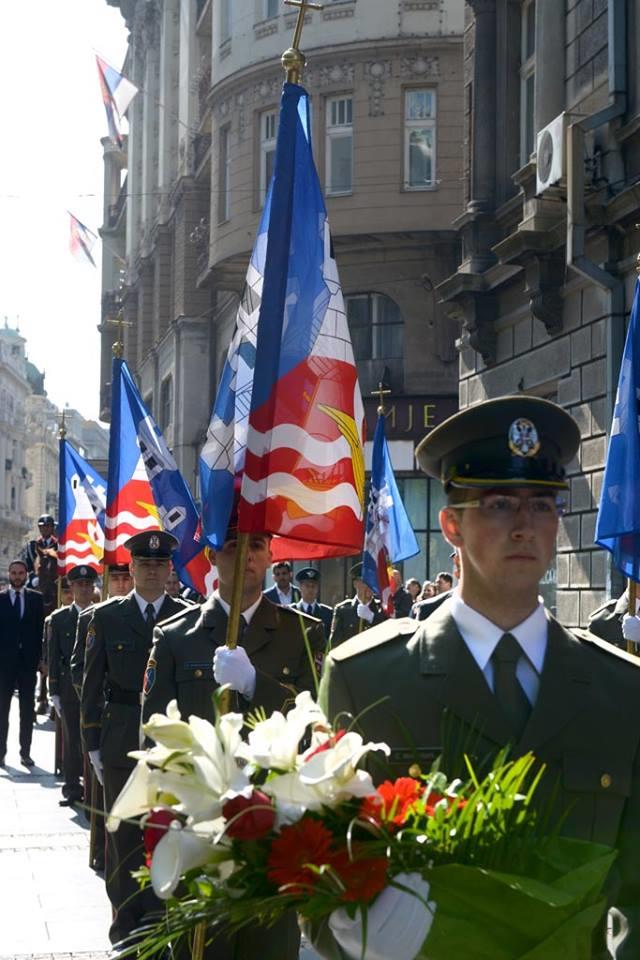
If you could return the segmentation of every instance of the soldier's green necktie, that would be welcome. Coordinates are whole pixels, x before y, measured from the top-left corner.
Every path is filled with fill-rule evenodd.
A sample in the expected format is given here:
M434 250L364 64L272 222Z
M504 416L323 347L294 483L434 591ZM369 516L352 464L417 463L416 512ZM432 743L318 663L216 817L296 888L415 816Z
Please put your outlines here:
M531 712L531 705L516 675L517 663L524 652L515 637L509 633L504 633L493 652L492 659L494 674L494 694L498 700L518 740L521 735Z
M155 608L152 603L148 603L145 608L146 620L147 624L153 627L155 624Z

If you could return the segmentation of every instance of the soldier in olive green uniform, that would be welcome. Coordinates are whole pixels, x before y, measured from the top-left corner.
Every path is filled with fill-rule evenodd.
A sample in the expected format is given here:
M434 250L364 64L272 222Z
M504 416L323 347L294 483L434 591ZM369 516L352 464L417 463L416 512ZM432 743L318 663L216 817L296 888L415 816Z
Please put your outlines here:
M89 789L86 799L91 804L91 820L90 863L91 868L97 871L103 871L105 864L105 846L106 842L104 822L104 802L103 789L88 758L88 749L81 725L81 739L83 752L85 756L85 771L88 781ZM93 604L81 612L78 618L75 642L70 662L71 680L79 700L81 699L87 631L96 609L100 604ZM133 585L129 569L129 564L115 563L108 566L108 589L109 599L103 602L108 603L114 598L128 595Z
M105 811L110 809L135 765L127 753L139 748L140 706L144 672L151 646L154 625L189 606L182 601L170 598L164 593L164 585L170 566L170 552L177 544L176 538L161 531L146 531L131 538L125 545L131 554L134 591L126 597L117 598L96 606L86 635L85 666L81 697L81 715L84 741L96 775L103 780ZM116 913L108 936L115 943L129 934L139 923L154 898L148 891L141 892L130 873L142 865L142 847L140 831L135 825L123 823L118 831L107 836L105 880L108 896Z
M359 634L387 620L388 618L379 601L375 598L371 589L362 578L362 563L360 562L352 567L350 571L356 593L355 597L347 599L336 605L334 609L328 649L332 649L351 637Z
M143 719L147 720L155 712L165 712L169 701L176 699L183 718L193 715L214 721L213 694L218 685L229 684L236 694L235 710L246 711L262 707L268 714L292 705L296 694L303 690L315 690L312 663L314 655L324 650L325 640L321 621L291 608L276 605L264 597L261 590L263 579L271 563L270 537L259 534L251 535L243 584L241 633L237 650L228 650L224 644L234 575L236 532L232 527L222 548L214 552L214 561L218 570L219 588L202 606L189 608L156 627L144 685ZM205 955L212 960L298 960L299 936L295 915L291 913L270 928L257 927L240 931L234 938L216 937Z
M417 457L426 473L443 481L449 502L439 515L444 537L460 551L461 583L447 603L422 623L408 619L393 621L352 639L331 653L326 663L319 700L330 717L353 715L366 740L389 742L394 766L404 775L413 761L426 767L434 754L444 751L443 768L451 777L460 771L463 747L483 760L511 742L516 756L531 750L547 767L536 796L544 805L552 795L559 814L567 814L561 829L568 835L615 846L620 851L608 883L609 902L624 918L618 925L616 960L640 958L640 725L634 719L640 699L640 673L637 660L590 635L577 636L564 629L538 601L538 584L554 556L561 491L568 489L563 467L576 455L580 440L577 424L559 406L536 398L521 396L488 401L465 410L433 430L418 448ZM603 930L597 932L593 957L606 957Z
M97 573L92 567L78 564L69 571L68 578L73 595L73 602L68 606L63 606L51 614L48 644L48 662L49 692L56 711L60 717L62 728L62 764L64 779L62 790L63 798L59 805L67 806L83 800L84 790L81 781L83 767L80 728L80 707L78 697L72 682L70 663L75 641L78 618L82 610L91 604Z
M605 603L590 614L588 622L589 631L604 640L626 650L627 644L623 631L623 622L625 617L629 615L629 598L626 590L618 599L613 599Z

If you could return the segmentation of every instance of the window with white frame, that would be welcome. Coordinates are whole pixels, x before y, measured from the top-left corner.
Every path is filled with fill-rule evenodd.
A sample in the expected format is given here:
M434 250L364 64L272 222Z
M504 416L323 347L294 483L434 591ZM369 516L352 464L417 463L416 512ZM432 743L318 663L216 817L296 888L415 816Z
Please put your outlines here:
M416 190L433 188L436 183L436 90L429 88L405 90L404 151L404 189Z
M260 206L264 205L268 188L270 184L273 172L275 159L277 135L277 123L278 117L276 111L268 111L261 114L260 121Z
M219 188L218 211L218 222L222 223L230 219L230 128L227 126L221 128L219 132L219 165L218 172Z
M535 0L525 0L522 6L521 21L521 56L520 79L520 158L522 166L528 162L535 148Z
M231 35L231 0L221 0L220 5L220 42L223 43L229 39Z
M264 4L264 18L267 19L273 18L278 16L280 11L281 0L263 0Z
M353 102L350 96L327 99L326 108L326 194L332 196L351 193L353 188Z

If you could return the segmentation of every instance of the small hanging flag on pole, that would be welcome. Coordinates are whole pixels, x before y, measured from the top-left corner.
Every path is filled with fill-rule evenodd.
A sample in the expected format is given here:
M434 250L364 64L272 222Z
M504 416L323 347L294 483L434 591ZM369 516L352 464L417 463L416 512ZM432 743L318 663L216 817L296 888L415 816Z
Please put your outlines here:
M122 149L123 141L120 129L120 123L130 104L139 89L119 72L96 54L96 60L102 97L107 117L110 138Z
M68 211L70 219L70 251L75 258L83 262L88 261L92 266L97 267L91 252L98 236L85 225L76 217Z

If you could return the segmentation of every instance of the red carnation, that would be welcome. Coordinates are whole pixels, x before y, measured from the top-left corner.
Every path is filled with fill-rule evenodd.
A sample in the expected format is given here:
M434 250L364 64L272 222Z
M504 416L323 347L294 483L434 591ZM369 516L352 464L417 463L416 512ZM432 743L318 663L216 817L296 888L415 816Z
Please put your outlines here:
M299 894L304 893L318 881L318 876L309 865L319 868L331 861L330 849L333 839L331 832L319 821L309 818L303 818L298 823L283 828L281 834L273 841L269 855L267 875L270 881L280 887L287 887L286 893Z
M145 855L145 861L147 866L151 865L152 856L156 846L165 835L171 823L175 820L179 819L176 815L174 811L163 808L159 808L153 810L147 817L145 821L143 834Z
M386 781L378 786L376 794L365 798L361 804L360 815L363 819L369 819L381 825L394 826L402 826L412 809L424 792L424 785L411 777L397 778L394 783Z
M256 840L266 835L274 826L276 815L271 799L260 791L254 790L248 799L241 795L225 802L222 812L227 824L226 832L229 837L240 840Z
M330 735L327 740L305 756L305 761L307 761L316 755L323 752L327 751L335 746L344 736L346 732L345 730L340 730L335 733Z
M385 857L367 858L359 858L359 850L358 845L354 845L353 851L353 859L350 859L348 851L344 850L334 855L331 862L333 868L346 888L340 896L340 902L347 902L370 903L374 898L387 884L387 877L388 861Z

